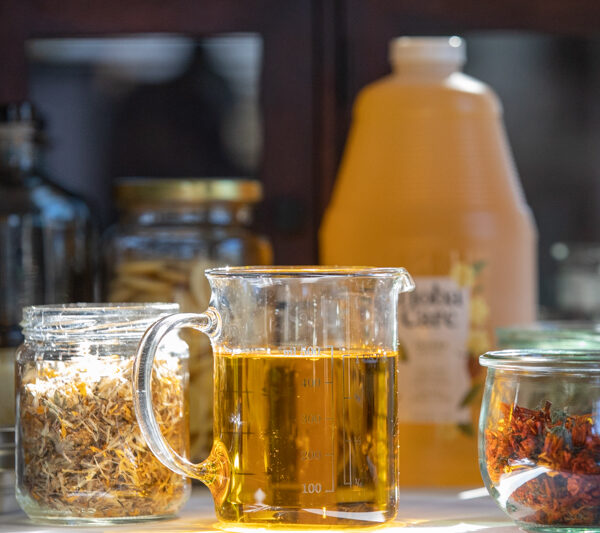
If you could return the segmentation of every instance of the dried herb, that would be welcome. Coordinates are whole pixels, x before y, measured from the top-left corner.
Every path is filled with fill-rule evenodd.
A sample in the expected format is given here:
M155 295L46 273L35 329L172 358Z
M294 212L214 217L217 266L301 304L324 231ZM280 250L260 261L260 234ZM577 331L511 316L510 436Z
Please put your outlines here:
M133 358L105 357L61 361L24 362L19 369L20 443L23 450L22 480L21 487L27 491L28 501L45 512L50 508L60 515L85 518L127 517L173 514L183 502L188 490L188 484L182 477L171 472L154 457L141 436L133 411L131 378ZM181 364L175 357L156 360L152 383L156 415L163 432L173 448L184 454L187 449L187 432Z
M506 504L517 511L520 521L546 525L577 526L600 526L600 438L597 424L591 414L569 415L565 411L552 409L551 403L547 401L541 409L535 410L505 403L500 404L501 414L496 427L485 429L485 453L488 474L500 493L507 490L514 482L509 480L510 474L527 473L538 467L539 475L516 485Z

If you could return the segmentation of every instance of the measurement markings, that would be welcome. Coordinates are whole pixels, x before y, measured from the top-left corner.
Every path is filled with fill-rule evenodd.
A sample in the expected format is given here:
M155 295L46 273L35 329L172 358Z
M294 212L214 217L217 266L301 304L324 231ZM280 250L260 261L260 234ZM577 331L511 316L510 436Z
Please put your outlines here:
M346 403L344 400L342 407L342 413L343 435L343 441L347 440L346 439L346 433L345 429L346 423ZM343 463L344 467L343 474L343 484L346 485L347 483L347 476L346 467L347 463L346 458L346 448L345 444L342 448L343 450ZM346 354L342 353L342 390L344 390L345 382L345 355ZM345 394L343 394L343 398L345 401Z
M331 345L330 369L331 389L330 387L331 401L331 414L334 415L327 418L331 423L331 488L325 492L331 493L335 493L335 411L334 388L333 384L334 376L334 349Z
M220 431L221 434L232 435L255 435L256 433L251 431L245 430L240 431L238 430L224 430Z
M349 367L347 372L348 378L348 385L347 394L351 396L351 372ZM352 361L350 358L350 362Z
M352 483L352 445L353 444L349 443L349 484L351 487Z
M233 389L230 391L227 389L219 389L219 393L222 395L226 395L230 394L234 396L238 396L246 394L247 395L256 393L254 392L256 391L248 390L241 390Z

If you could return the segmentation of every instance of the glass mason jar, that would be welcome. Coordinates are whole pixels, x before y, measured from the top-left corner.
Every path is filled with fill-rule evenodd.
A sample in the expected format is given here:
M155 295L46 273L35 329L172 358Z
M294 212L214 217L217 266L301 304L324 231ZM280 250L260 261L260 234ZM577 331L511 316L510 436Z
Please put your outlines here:
M479 362L488 369L480 421L479 444L480 469L486 488L501 508L523 529L530 531L559 532L600 531L600 352L580 350L506 350L483 354Z
M23 320L24 343L17 349L17 485L17 500L24 511L35 521L54 523L110 523L161 518L174 515L188 498L190 485L185 478L171 472L154 457L140 434L133 408L131 378L133 362L137 346L145 330L157 319L178 311L176 304L134 304L130 305L74 304L58 306L37 306L25 308ZM185 391L187 367L187 346L176 334L169 337L161 347L159 361L152 378L152 399L159 413L159 423L172 446L183 456L187 456L188 440Z
M250 228L254 205L262 199L261 185L258 181L238 179L189 179L125 178L117 182L116 199L119 211L118 223L108 230L105 243L106 299L113 302L133 302L162 301L179 303L182 312L201 312L208 306L210 290L204 271L211 267L231 265L264 265L272 263L272 249L267 239L254 233ZM210 345L205 336L193 331L187 331L181 335L190 344L190 419L191 455L194 460L199 460L209 454L212 444L212 355Z

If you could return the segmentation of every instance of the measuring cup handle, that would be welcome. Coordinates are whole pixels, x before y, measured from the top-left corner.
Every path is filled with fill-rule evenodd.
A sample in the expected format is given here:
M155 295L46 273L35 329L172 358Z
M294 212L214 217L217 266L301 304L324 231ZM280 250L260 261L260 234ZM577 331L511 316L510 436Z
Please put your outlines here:
M226 481L226 461L214 450L209 458L201 463L197 464L192 463L177 453L169 444L161 432L153 410L151 385L152 367L156 352L164 337L173 330L186 327L195 329L207 334L211 338L219 333L221 322L219 314L216 309L210 308L202 314L186 313L170 315L154 323L145 333L138 347L134 363L133 384L133 399L137 421L144 439L151 450L161 463L176 473L198 479L213 489L212 485L219 485Z

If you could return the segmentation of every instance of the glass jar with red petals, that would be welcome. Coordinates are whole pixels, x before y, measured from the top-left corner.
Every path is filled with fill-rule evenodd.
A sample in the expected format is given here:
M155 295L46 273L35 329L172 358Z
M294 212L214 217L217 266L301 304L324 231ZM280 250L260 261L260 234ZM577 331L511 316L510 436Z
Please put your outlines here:
M531 351L507 350L487 353L480 357L480 363L488 369L479 429L479 458L481 474L488 491L498 504L523 530L543 532L579 533L600 529L600 352L548 350Z

